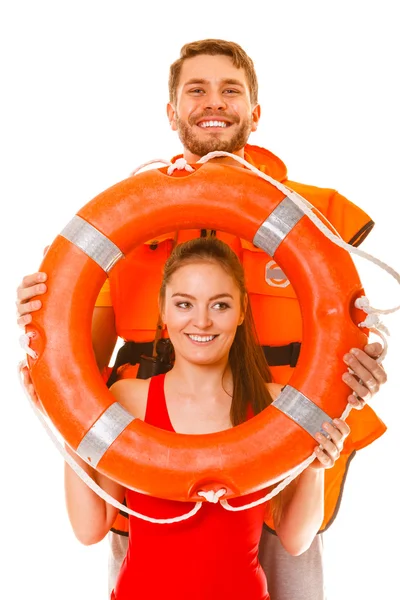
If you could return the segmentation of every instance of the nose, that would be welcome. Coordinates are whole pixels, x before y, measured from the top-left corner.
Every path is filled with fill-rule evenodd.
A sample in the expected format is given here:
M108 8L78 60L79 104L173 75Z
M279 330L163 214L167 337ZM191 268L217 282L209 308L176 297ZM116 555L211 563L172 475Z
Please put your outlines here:
M226 110L227 106L226 99L220 91L216 90L210 90L207 94L204 99L204 109L210 109L214 111L221 110Z
M199 329L204 330L208 328L212 325L212 319L208 307L197 307L196 313L193 316L193 323L195 327Z

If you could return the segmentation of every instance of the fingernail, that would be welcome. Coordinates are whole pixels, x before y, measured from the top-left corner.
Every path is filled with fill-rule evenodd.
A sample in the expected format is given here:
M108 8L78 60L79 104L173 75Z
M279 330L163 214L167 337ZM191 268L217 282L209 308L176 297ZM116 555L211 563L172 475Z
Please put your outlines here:
M349 363L350 362L352 358L351 354L345 354L343 358L343 359L345 363Z
M46 281L47 277L47 274L42 272L38 274L38 281Z
M357 356L359 353L359 349L355 348L353 348L349 351L354 355Z

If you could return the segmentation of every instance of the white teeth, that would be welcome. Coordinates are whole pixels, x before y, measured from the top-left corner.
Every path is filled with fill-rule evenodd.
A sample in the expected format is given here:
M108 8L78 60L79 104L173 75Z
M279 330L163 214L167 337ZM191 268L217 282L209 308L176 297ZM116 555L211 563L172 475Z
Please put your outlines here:
M188 334L188 337L192 340L198 342L208 342L213 340L216 336L214 335L207 336L193 335Z
M206 128L207 127L227 127L227 125L225 122L219 121L207 121L209 122L204 122L200 123L200 127Z

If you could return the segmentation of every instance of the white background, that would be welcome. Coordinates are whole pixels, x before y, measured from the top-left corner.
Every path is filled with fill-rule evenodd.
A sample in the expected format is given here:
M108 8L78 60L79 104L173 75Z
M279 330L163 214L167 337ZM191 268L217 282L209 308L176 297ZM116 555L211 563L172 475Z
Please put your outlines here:
M366 210L378 224L363 247L400 270L398 235L399 105L399 38L395 2L287 2L223 3L155 2L15 1L2 8L0 38L2 62L1 124L2 218L2 407L2 525L0 529L4 574L0 582L0 595L12 600L29 597L51 600L107 599L107 542L88 548L77 543L67 521L63 497L63 463L33 414L18 383L15 364L24 356L18 345L19 330L15 324L15 288L24 274L37 271L43 250L78 209L98 193L127 176L136 165L156 157L168 158L180 150L179 141L169 129L165 111L168 69L184 43L212 36L239 42L254 60L260 82L260 101L263 111L259 130L250 141L269 148L287 163L291 180L335 188ZM339 516L324 538L328 600L400 598L397 584L399 524L396 486L399 404L397 372L400 352L400 325L398 313L385 319L392 333L386 367L390 380L372 404L390 430L378 441L358 454L352 463ZM389 276L381 277L377 270L364 266L359 269L369 296L380 308L400 305L400 290Z

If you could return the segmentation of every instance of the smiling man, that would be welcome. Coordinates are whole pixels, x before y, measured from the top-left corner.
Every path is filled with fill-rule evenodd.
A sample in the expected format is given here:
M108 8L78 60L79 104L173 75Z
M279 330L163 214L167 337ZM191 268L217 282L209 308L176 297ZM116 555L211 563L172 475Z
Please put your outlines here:
M244 149L251 132L256 130L260 114L260 107L257 103L256 92L247 80L245 69L236 67L229 56L219 56L217 62L213 56L203 54L186 59L179 69L170 77L170 93L171 101L166 108L172 129L177 131L184 148L184 157L189 163L193 163L209 152L220 150L236 154L244 158Z
M239 255L246 273L246 281L259 339L276 381L286 384L297 361L302 337L301 317L295 293L284 273L274 268L272 259L248 242L222 232L203 230L185 231L162 236L133 251L116 272L112 272L98 299L93 317L93 345L99 368L107 369L118 335L126 342L119 352L109 385L116 378L130 374L125 364L137 365L146 354L151 357L155 338L160 330L157 292L161 282L162 267L176 243L197 236L215 235L228 243ZM168 113L171 128L178 133L183 146L183 157L191 164L211 151L223 150L244 158L265 173L301 194L327 217L345 241L358 246L373 227L373 221L360 209L334 190L316 187L289 181L284 163L269 150L247 144L250 133L256 131L261 112L258 102L258 84L253 62L238 44L221 40L203 40L184 45L179 59L170 66ZM283 549L273 530L273 523L267 522L260 544L260 561L267 575L271 600L323 600L322 553L321 535L317 536L310 548L300 556L293 557ZM324 530L331 524L337 512L349 461L357 450L364 447L383 433L386 428L367 405L364 409L366 417L359 423L352 412L348 419L352 432L347 440L341 460L326 473L326 489ZM357 354L345 354L343 379L362 399L377 392L386 379L383 369L374 360L381 352L380 344L371 344ZM18 290L19 325L24 326L30 322L32 311L40 309L40 300L30 301L33 297L46 292L45 273L26 276ZM128 520L121 515L110 538L113 552L110 563L110 590L127 548ZM221 163L239 165L234 159L224 157L215 159ZM358 409L365 402L350 395L349 400ZM355 375L346 372L349 366Z

